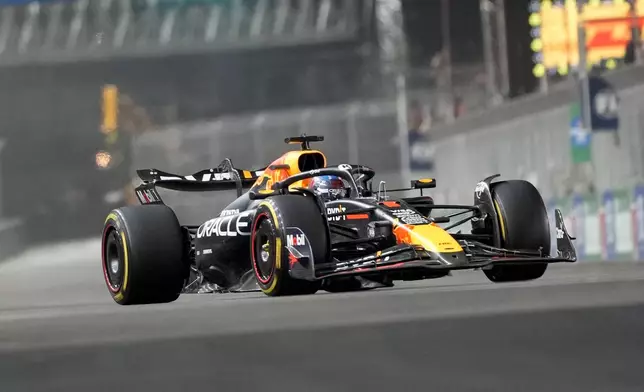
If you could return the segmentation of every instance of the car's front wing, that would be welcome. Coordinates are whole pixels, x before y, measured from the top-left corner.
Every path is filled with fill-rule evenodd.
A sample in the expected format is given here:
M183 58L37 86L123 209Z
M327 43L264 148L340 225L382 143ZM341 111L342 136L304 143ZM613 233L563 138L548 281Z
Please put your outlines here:
M341 260L333 259L332 262L319 264L311 260L309 246L289 246L290 256L290 275L297 279L314 280L344 275L359 275L376 273L386 270L416 269L421 268L438 271L472 269L490 267L496 265L513 265L531 263L549 263L576 262L577 258L575 249L572 243L573 238L569 234L565 226L561 212L557 209L555 219L557 234L557 256L549 256L550 249L530 250L529 251L497 248L478 241L460 240L463 252L441 254L428 251L417 245L401 244L379 251L355 258ZM297 232L298 229L289 228Z
M355 259L334 262L316 266L315 271L306 262L300 263L298 260L291 264L291 274L294 278L311 280L328 278L338 276L371 274L391 270L416 269L422 268L430 270L458 270L482 268L502 264L507 265L533 263L547 263L576 262L575 258L561 257L536 256L510 251L500 251L498 255L480 256L473 254L465 254L463 262L446 262L445 258L410 245L398 245L387 249Z

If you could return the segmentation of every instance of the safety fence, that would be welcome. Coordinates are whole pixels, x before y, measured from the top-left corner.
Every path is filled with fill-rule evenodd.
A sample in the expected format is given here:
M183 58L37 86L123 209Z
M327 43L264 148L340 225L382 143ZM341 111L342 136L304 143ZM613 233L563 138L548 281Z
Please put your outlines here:
M609 189L600 194L578 194L568 197L551 199L549 203L550 215L554 214L554 208L561 209L566 221L567 226L573 236L576 237L575 244L580 260L585 261L619 261L644 260L644 183L632 187Z

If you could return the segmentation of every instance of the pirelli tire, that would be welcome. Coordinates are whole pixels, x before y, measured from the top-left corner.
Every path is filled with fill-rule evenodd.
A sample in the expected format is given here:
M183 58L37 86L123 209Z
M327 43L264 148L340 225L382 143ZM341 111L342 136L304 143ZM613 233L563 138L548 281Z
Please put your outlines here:
M329 259L330 247L328 229L323 215L314 198L307 195L280 195L268 198L259 204L253 221L250 244L251 262L259 286L263 293L269 296L304 295L317 293L321 286L321 281L311 281L291 278L289 271L289 252L286 245L285 227L297 227L302 231L309 242L315 263L325 262Z
M108 291L116 303L123 305L162 303L172 302L178 298L183 288L185 280L189 272L189 266L185 258L185 244L183 232L176 216L170 208L164 205L139 205L119 208L109 212L104 224L101 250L103 272Z
M494 183L491 187L492 198L499 222L501 246L507 249L532 250L542 250L545 254L549 254L551 245L550 226L545 204L538 190L529 182L521 180L512 180ZM509 282L533 280L542 277L547 268L548 263L532 263L527 265L497 266L483 270L487 278L493 282Z

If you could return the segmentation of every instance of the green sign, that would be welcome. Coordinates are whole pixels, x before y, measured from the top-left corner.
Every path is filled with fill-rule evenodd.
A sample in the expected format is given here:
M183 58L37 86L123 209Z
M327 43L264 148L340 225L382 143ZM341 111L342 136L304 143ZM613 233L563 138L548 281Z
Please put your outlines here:
M584 129L581 119L581 111L578 103L572 103L570 110L570 134L571 156L572 162L575 164L587 162L591 162L591 145L592 135L590 131Z

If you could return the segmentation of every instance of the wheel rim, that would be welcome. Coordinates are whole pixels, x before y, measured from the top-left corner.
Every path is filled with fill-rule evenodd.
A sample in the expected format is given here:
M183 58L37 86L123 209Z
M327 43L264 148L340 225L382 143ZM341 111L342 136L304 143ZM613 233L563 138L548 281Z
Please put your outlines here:
M255 226L253 233L253 265L258 281L263 284L267 284L271 279L275 271L275 240L270 222L265 216L260 216Z
M103 249L103 268L106 282L110 290L117 293L121 288L123 281L123 258L122 249L118 235L118 232L113 228L108 228L105 237Z

